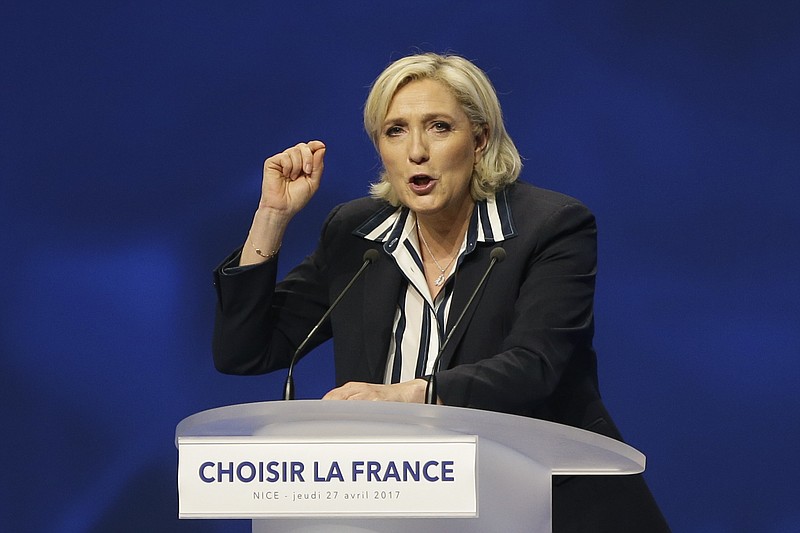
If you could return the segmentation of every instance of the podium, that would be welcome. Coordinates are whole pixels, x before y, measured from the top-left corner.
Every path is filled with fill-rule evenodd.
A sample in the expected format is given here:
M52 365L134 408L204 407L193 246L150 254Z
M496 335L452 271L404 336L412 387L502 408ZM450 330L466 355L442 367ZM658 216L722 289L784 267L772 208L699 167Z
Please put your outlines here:
M254 403L216 408L187 417L176 427L176 445L179 451L179 501L181 518L251 518L253 532L329 533L382 532L390 533L518 531L551 532L552 475L620 475L641 473L645 466L645 456L626 444L595 433L541 420L493 412L446 406L380 402L298 400ZM434 443L448 449L474 443L475 457L474 487L476 504L475 513L435 513L435 501L428 517L409 512L350 515L335 511L347 508L344 501L324 513L266 517L262 513L227 515L214 513L185 514L184 509L196 503L186 487L198 474L197 465L188 461L190 445L212 441L218 449L256 443L283 442L300 449L306 443L351 448L359 443L386 442L389 450L396 441L398 450L413 450L413 446L401 443L420 441L423 450L434 449ZM218 473L210 460L199 473L213 486L214 476L234 482L233 466ZM247 482L256 476L255 462L247 461L235 474ZM447 480L446 468L433 475L432 480ZM450 494L445 487L445 496L437 499L446 504ZM413 484L407 484L406 494L414 489Z

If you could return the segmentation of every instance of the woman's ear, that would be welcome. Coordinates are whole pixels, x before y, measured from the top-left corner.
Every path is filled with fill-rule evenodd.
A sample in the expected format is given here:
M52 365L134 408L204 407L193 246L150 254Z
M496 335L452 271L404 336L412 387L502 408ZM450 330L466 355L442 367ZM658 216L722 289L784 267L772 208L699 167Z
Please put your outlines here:
M485 150L488 143L489 135L489 126L485 124L480 127L480 128L476 134L475 139L475 163L479 162Z

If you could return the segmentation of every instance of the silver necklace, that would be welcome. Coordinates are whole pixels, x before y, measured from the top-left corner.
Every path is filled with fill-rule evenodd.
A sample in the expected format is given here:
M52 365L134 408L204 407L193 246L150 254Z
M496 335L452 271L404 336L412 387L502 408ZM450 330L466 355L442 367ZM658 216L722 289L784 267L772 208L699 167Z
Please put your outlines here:
M440 287L445 280L445 274L452 264L458 254L454 255L446 266L443 269L440 264L434 255L429 246L422 233L418 220L417 219L416 225L418 234L424 245L434 262L436 266L440 273L434 282L435 287Z

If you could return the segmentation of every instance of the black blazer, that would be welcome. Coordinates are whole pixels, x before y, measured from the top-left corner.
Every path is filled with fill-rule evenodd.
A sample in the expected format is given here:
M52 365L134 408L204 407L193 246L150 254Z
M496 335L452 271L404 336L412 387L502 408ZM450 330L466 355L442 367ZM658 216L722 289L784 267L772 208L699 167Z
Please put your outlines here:
M570 197L519 182L505 189L517 235L495 245L478 243L474 251L466 256L457 271L448 327L457 319L488 265L492 247L501 245L508 255L502 263L498 263L445 350L438 379L438 396L448 405L486 409L539 418L594 431L622 440L602 403L598 389L595 354L592 345L594 323L593 301L596 266L596 227L594 217L584 205ZM384 255L366 271L336 308L306 351L333 336L337 386L349 381L382 382L399 292L403 286L402 274L392 258L385 255L381 245L354 234L355 229L387 204L366 197L336 207L325 222L317 249L276 285L276 260L230 274L225 268L236 264L238 253L229 258L214 272L218 299L213 345L215 366L225 374L258 374L286 367L295 349L361 265L364 252L373 247ZM644 492L648 513L660 515L639 476L627 476L641 484L624 491ZM573 518L570 504L563 519Z

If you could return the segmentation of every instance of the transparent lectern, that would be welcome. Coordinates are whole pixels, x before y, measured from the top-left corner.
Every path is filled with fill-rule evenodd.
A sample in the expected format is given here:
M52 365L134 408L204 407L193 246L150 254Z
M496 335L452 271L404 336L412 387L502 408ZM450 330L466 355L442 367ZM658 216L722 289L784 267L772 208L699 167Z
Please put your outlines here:
M253 532L331 533L342 532L433 532L484 533L488 531L551 532L551 475L617 475L641 473L645 465L645 455L623 443L594 433L546 421L486 411L445 406L376 402L300 400L233 405L196 413L180 422L176 430L176 445L179 451L179 501L181 518L251 518ZM386 453L413 453L417 446L425 452L453 448L474 441L474 486L475 513L436 513L437 504L448 508L461 493L447 488L436 497L425 499L425 514L406 509L392 513L381 507L393 502L358 502L375 506L378 512L349 514L343 497L412 497L414 490L427 480L417 481L421 474L439 483L456 477L444 461L406 461L419 467L412 472L377 470L386 466L377 459ZM248 499L265 497L258 512L220 513L216 508L216 496L197 513L183 512L197 505L189 483L221 490L227 487L243 489ZM267 500L280 496L288 504L295 498L316 496L323 498L335 491L340 503L316 515L314 511L268 514L280 505ZM246 456L239 454L248 444L265 445L275 441L298 452L307 452L304 461L270 461L270 452L259 452ZM268 482L289 477L294 462L307 482L317 478L328 490L304 490L278 491ZM199 443L202 458L207 441L233 459L215 462L212 456L191 464L188 450ZM313 453L324 455L326 446L338 454L352 451L364 460L334 461L314 461ZM373 482L368 491L339 491L334 489L350 478ZM368 476L369 465L376 464L375 477ZM403 491L391 489L403 485ZM335 461L337 470L329 467Z

